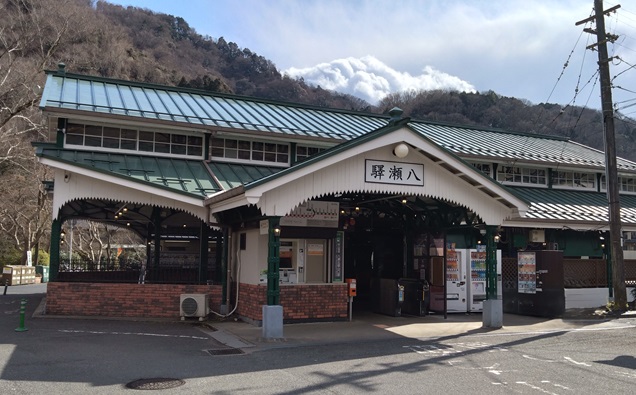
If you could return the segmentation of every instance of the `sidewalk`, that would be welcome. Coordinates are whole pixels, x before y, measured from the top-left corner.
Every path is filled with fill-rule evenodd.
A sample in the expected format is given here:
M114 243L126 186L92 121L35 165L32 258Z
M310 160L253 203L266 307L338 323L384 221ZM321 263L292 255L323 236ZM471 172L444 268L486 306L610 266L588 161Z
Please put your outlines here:
M229 347L247 351L257 349L311 345L377 341L405 338L418 339L435 339L445 337L486 334L502 334L549 332L579 330L588 330L629 325L636 327L636 311L627 312L619 318L594 314L594 309L571 309L566 312L564 318L546 318L504 314L503 327L498 329L483 328L481 314L448 314L446 320L442 314L436 314L419 317L408 316L394 317L368 312L354 313L352 321L286 324L283 328L283 339L263 339L262 328L230 317L226 319L217 319L211 314L205 324L212 329L204 331L219 342ZM46 317L43 312L46 289L46 284L10 287L9 295L42 296L34 313L33 317ZM93 319L105 319L102 317L89 317ZM70 319L88 317L64 317ZM140 316L136 321L144 321Z
M214 338L230 347L245 349L254 348L266 348L358 342L387 340L400 338L425 339L433 339L452 336L486 334L503 334L569 331L586 328L591 329L616 325L622 325L619 320L589 316L566 318L546 318L504 314L504 325L501 329L483 328L481 314L448 314L448 318L444 319L443 315L431 315L423 317L393 317L370 313L361 313L354 316L352 321L338 322L286 324L283 329L283 339L262 339L262 328L243 322L231 319L223 321L212 319L207 323L217 330L211 334Z

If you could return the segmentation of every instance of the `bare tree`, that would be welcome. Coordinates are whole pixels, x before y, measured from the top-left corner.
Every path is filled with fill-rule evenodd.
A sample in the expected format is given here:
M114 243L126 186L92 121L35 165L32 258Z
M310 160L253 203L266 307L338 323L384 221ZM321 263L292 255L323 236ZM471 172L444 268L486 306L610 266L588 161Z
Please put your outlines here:
M3 174L0 186L0 194L3 198L0 208L0 231L10 240L13 247L21 253L23 264L27 259L27 252L37 246L50 229L51 217L51 206L45 186L39 181L48 177L49 170L38 164L33 156L30 162L24 162Z
M65 224L65 232L69 235L68 242L73 244L73 256L78 255L82 260L93 263L95 269L101 269L101 263L105 261L111 264L115 263L118 256L125 249L128 255L132 255L138 260L145 258L145 246L140 236L125 228L110 225L106 223L91 221L80 221ZM70 231L72 226L74 231Z
M71 27L76 26L77 13L86 8L90 2L78 0L51 1L39 0L0 0L0 87L0 188L3 198L0 204L0 232L22 256L22 263L26 262L27 252L37 245L50 227L51 216L50 201L46 197L46 191L41 181L49 177L49 171L37 163L30 141L46 140L46 128L42 123L42 117L37 107L44 80L43 70L54 62L54 57L62 44L71 34Z

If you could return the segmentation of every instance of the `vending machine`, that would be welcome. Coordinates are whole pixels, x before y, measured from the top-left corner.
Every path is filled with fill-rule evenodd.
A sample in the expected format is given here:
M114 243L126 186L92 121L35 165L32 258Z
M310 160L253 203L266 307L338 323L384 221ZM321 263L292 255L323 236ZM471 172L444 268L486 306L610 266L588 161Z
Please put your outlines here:
M447 312L461 312L465 313L468 311L467 296L467 285L466 272L467 274L466 257L469 250L462 250L448 249L446 253L446 286L447 308Z
M483 301L486 300L486 245L480 245L475 249L469 250L469 258L467 266L468 273L467 277L468 301L469 307L468 311L473 312L479 312L483 311ZM501 250L496 250L497 286L498 299L502 299L501 264Z

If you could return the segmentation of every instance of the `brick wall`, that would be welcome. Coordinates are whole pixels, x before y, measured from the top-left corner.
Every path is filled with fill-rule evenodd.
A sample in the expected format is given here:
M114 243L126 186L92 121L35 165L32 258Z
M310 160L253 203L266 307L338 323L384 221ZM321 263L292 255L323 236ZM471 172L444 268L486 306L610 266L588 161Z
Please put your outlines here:
M179 319L180 315L179 303L181 294L188 293L200 293L209 295L209 307L215 311L219 311L221 296L221 285L189 285L153 284L97 283L74 283L52 282L47 284L46 314L58 315L128 317L165 318Z
M46 314L55 315L123 317L167 318L178 319L180 295L186 293L203 293L209 295L209 305L212 310L219 312L221 301L221 285L128 284L124 283L90 283L52 282L47 285ZM348 316L347 284L323 284L311 285L303 284L290 286L281 286L281 301L285 323L298 322L345 320ZM239 292L239 305L237 311L239 315L255 322L262 322L262 307L266 302L266 285L241 284Z
M280 287L280 302L283 307L284 323L301 322L343 320L347 319L348 311L347 284L301 284L297 285ZM262 322L262 307L266 302L266 285L241 284L239 291L239 305L237 310L238 314L253 321Z

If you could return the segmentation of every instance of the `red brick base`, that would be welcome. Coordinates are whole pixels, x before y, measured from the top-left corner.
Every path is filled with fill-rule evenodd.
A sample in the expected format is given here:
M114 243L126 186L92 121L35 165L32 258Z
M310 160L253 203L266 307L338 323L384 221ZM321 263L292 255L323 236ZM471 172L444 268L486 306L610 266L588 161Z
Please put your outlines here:
M126 317L163 318L179 319L180 315L180 294L207 294L209 299L209 307L215 311L219 311L221 295L221 285L188 285L154 284L102 283L74 283L52 282L47 284L46 314L55 315Z
M46 314L55 315L156 318L178 319L180 315L179 303L181 294L207 294L210 309L220 311L222 289L220 285L194 285L103 283L52 282L47 284ZM347 284L319 284L313 285L301 284L280 287L280 302L283 307L284 323L336 320L345 320L348 316ZM238 314L247 319L258 323L262 322L262 307L266 302L266 285L240 284Z
M280 287L280 303L283 307L283 318L285 323L337 320L345 320L348 316L347 284L299 284ZM267 289L266 285L240 284L239 295L239 303L237 311L239 315L252 321L258 322L262 321L262 306L267 303L266 294Z

